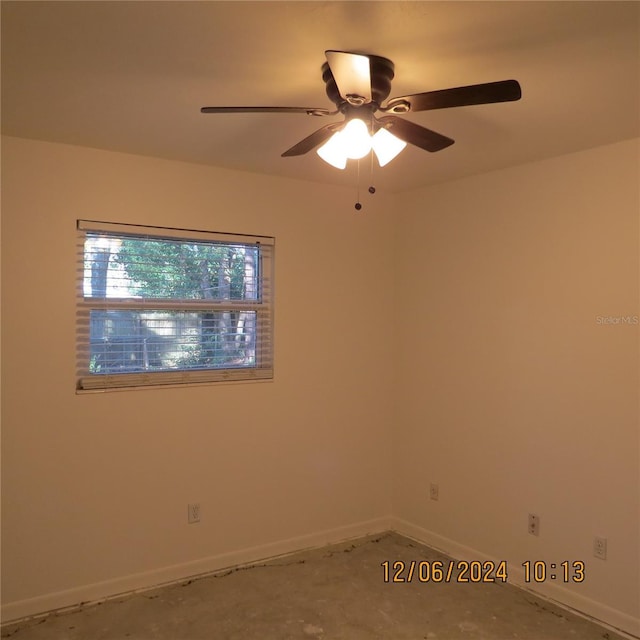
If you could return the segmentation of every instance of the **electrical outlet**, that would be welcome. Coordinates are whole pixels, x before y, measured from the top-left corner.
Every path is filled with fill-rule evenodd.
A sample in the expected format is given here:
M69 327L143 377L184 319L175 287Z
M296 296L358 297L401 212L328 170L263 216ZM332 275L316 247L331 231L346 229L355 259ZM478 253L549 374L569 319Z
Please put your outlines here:
M529 514L528 519L528 533L532 535L539 536L540 523L539 516L533 514Z
M430 485L429 492L429 496L431 500L439 501L439 487L437 484L431 483Z
M200 503L189 503L188 506L188 523L191 524L200 522Z
M607 550L607 539L600 537L594 537L593 546L593 556L602 560L606 560Z

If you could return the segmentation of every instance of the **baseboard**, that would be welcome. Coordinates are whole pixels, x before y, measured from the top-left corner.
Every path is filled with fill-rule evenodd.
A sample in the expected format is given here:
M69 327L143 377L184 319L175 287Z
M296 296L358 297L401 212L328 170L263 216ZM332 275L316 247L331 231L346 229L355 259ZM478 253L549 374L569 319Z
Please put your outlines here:
M545 583L533 586L524 581L524 572L522 568L509 566L509 583L554 603L577 614L590 618L630 638L640 638L640 619L598 602L575 593L554 583ZM457 560L491 560L497 563L497 559L409 522L398 518L391 518L391 529L398 533L431 547Z
M3 604L0 611L3 624L56 611L75 608L81 605L100 602L129 593L148 590L159 586L182 581L193 577L284 555L307 549L319 547L390 530L391 517L374 519L292 538L285 539L261 545L203 558L193 561L164 567L154 570L121 577L35 597Z

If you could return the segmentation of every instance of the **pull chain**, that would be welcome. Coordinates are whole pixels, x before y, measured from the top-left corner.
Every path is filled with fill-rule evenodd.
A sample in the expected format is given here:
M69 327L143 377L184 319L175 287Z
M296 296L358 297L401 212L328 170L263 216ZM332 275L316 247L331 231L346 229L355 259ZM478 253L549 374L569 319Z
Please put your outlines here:
M357 201L355 204L355 208L358 212L362 209L362 205L359 200L360 200L360 161L358 158L357 163Z
M372 186L369 186L368 190L370 194L374 194L376 190L372 183L373 183L373 178L374 162L373 157L374 153L372 150L370 153L371 160L370 165L370 185Z
M362 209L362 205L360 202L360 158L357 161L357 200L355 204L355 208L358 212ZM371 194L375 194L376 190L372 183L373 183L373 175L374 167L373 154L373 150L370 153L370 182L371 186L368 187L368 192Z

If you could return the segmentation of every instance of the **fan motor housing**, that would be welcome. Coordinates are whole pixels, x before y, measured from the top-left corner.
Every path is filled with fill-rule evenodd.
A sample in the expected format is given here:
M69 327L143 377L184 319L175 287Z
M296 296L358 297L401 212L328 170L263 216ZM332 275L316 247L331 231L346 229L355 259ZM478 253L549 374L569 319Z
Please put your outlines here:
M394 65L392 61L383 57L367 54L370 64L371 90L372 102L379 106L389 96L391 89L391 82L394 77ZM334 78L328 63L326 61L322 66L322 78L326 85L326 93L330 100L340 109L345 102L338 89Z

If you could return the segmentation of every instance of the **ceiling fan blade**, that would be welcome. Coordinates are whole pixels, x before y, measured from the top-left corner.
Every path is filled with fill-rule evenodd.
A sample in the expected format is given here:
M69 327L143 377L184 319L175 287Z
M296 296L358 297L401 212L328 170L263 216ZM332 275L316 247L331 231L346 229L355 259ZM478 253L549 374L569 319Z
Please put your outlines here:
M411 112L454 107L512 101L520 100L521 96L521 87L516 80L501 81L446 89L427 92L392 99L384 109L393 112L396 105L409 103Z
M453 144L454 140L407 120L394 116L385 116L377 119L378 124L400 139L430 152L435 152L443 149Z
M210 106L201 108L201 113L293 113L305 113L309 115L325 116L326 115L336 115L337 111L330 111L324 108L296 107L259 106Z
M303 155L320 145L331 137L331 135L343 126L343 123L332 123L317 130L280 155L283 157L287 157Z
M346 52L327 50L325 54L330 69L341 97L351 104L354 97L363 98L365 104L371 102L371 82L370 61L368 56Z

